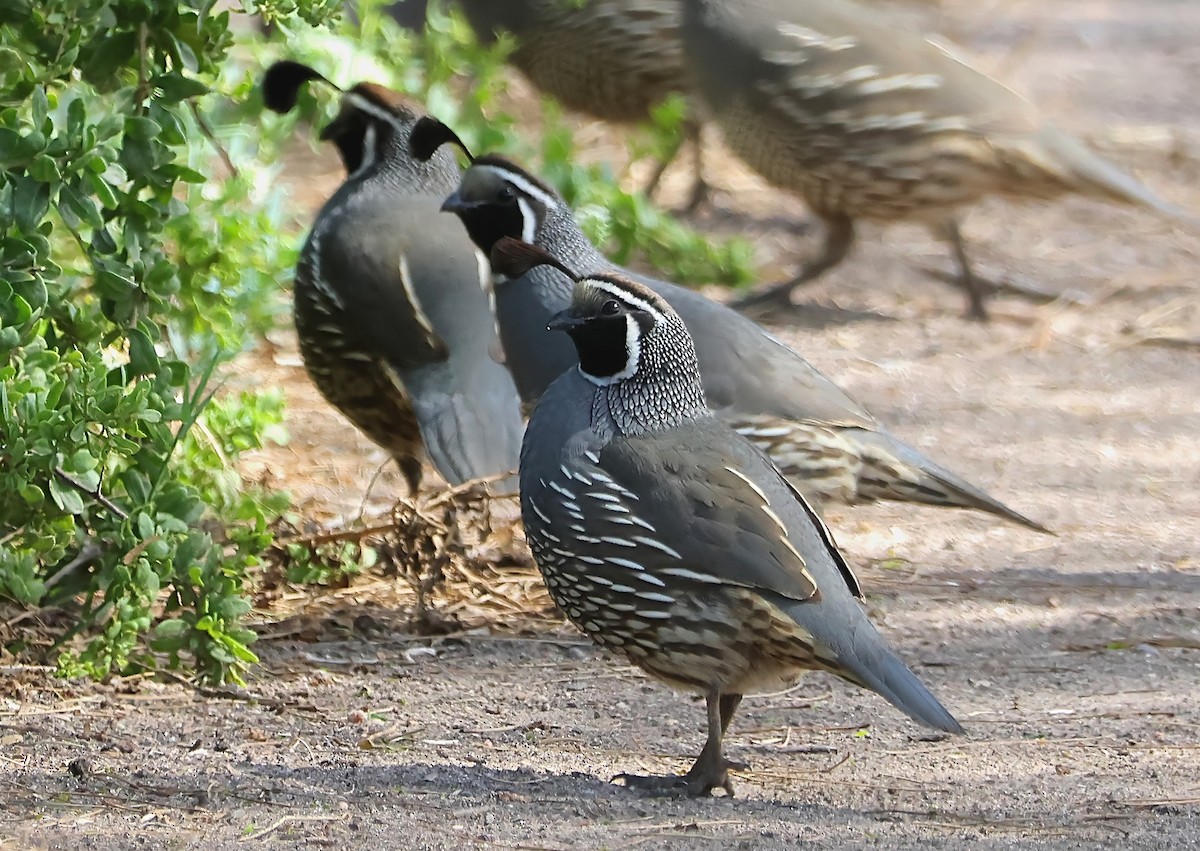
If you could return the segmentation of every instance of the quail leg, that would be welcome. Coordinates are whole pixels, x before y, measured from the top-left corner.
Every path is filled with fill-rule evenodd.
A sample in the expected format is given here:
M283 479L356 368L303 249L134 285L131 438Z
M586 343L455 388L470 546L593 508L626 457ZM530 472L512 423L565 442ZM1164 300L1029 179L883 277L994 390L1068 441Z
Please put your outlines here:
M790 305L790 295L795 288L813 281L840 263L848 254L853 245L854 235L853 220L844 216L822 216L827 231L821 250L818 255L805 263L798 274L790 280L767 287L731 303L733 308L744 311Z
M676 141L675 145L666 156L659 160L654 172L643 189L643 194L651 200L658 189L666 170L675 159L686 140L681 136Z
M423 476L421 458L411 455L394 456L395 461L406 481L410 496L416 496Z
M693 157L693 173L694 179L688 202L680 211L683 215L691 215L709 202L710 188L704 178L704 165L702 137L703 123L690 114L685 130L692 147Z
M677 157L684 144L690 144L692 148L694 180L687 203L676 212L682 215L690 215L707 203L709 196L709 186L703 179L702 123L689 113L677 144L671 151L669 155L660 161L643 192L648 198L652 198L657 189L666 170Z
M983 282L975 276L966 252L965 245L958 223L952 219L939 229L941 235L951 244L959 270L958 284L966 291L968 304L965 316L969 319L981 322L989 321L986 308Z
M966 291L968 298L968 306L965 317L980 321L987 321L986 296L993 292L1006 292L1037 302L1065 301L1069 303L1086 304L1090 303L1087 298L1076 293L1059 291L1043 288L1034 282L1020 280L1019 276L997 278L981 274L971 264L965 249L965 242L956 223L942 223L933 228L935 235L949 243L953 251L958 268L957 272L923 266L918 267L933 277L958 285Z
M747 768L746 764L727 760L723 753L723 736L742 698L741 694L722 694L717 690L713 690L706 697L708 723L708 737L702 752L685 775L642 775L620 774L612 780L622 780L627 787L658 795L686 794L693 797L706 796L714 789L721 788L730 796L734 795L729 770L743 770Z

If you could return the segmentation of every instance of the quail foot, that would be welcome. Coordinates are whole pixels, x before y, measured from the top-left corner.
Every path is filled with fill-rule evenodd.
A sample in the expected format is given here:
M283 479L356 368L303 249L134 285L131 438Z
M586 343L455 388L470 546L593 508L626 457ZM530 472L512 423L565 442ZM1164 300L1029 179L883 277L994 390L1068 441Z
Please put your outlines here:
M786 304L794 287L813 280L842 261L851 250L857 220L923 222L951 246L958 266L958 281L967 294L969 318L986 319L985 287L971 267L958 222L965 208L991 195L1036 201L1074 193L1112 202L1136 205L1196 227L1200 220L1166 201L1046 121L1027 100L972 67L947 46L893 25L873 4L844 0L682 0L681 38L695 90L732 151L774 186L798 193L825 225L824 245L790 282L766 288L738 303L740 308Z
M503 236L521 238L544 249L579 274L614 273L633 278L663 297L682 318L695 341L707 399L717 416L762 448L811 500L856 503L886 499L981 510L1039 531L1048 531L1042 525L1014 511L889 433L873 416L789 347L737 312L684 287L634 274L609 262L584 236L566 203L554 189L510 161L495 155L476 158L443 206L461 218L475 243L487 253ZM575 351L565 336L546 332L546 321L571 302L571 278L551 266L540 266L515 279L496 276L497 314L508 363L525 404L533 403L553 380L575 363ZM415 157L427 157L447 141L462 145L448 127L432 118L421 122L412 135Z
M549 328L567 333L578 353L578 363L555 380L538 401L524 437L520 466L521 513L530 547L554 601L585 634L670 686L703 696L707 703L707 742L687 774L656 777L620 775L630 786L702 796L717 788L733 793L729 771L738 767L724 756L723 737L743 695L786 688L808 671L825 671L878 694L913 719L936 730L958 733L960 725L889 647L867 618L857 581L826 528L802 496L760 451L717 419L706 404L695 350L685 325L665 299L632 280L614 274L592 274L576 279L570 306L550 319ZM506 238L492 250L492 267L516 278L540 263L573 274L540 249Z
M303 362L320 392L360 430L394 457L413 492L419 487L426 453L444 479L453 484L515 470L522 431L520 401L510 373L492 357L499 347L485 257L477 251L458 222L438 213L442 198L457 185L460 169L449 153L418 162L409 153L408 136L425 110L404 96L375 84L361 83L342 94L340 112L320 135L335 144L349 176L320 210L302 250L295 276L294 314ZM269 67L262 84L267 107L284 113L294 106L299 88L310 80L328 81L309 66L285 60Z

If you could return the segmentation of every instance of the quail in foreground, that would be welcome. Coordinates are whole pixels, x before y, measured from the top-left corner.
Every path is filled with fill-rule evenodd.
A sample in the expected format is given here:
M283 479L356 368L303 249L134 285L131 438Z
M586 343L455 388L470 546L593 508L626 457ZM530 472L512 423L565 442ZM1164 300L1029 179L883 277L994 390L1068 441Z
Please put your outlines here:
M695 341L708 402L719 417L769 454L799 489L812 499L855 503L887 499L982 510L1042 532L1045 527L1017 513L887 432L873 416L791 349L738 312L683 287L638 275L611 264L584 236L566 203L552 188L508 160L494 155L476 158L443 208L458 214L475 243L487 253L503 236L521 238L542 248L580 274L615 273L637 280L663 297L684 320ZM576 362L574 349L564 337L544 331L549 317L568 306L571 296L571 279L552 266L539 266L517 280L496 279L497 314L508 363L526 405L536 400L551 382ZM413 132L414 156L425 157L447 140L462 145L449 128L432 118L424 120Z
M409 154L408 136L425 111L404 96L375 84L361 83L342 94L340 112L320 135L336 145L349 176L319 212L301 254L295 277L295 321L304 365L321 393L360 430L394 457L413 492L419 487L425 453L450 484L515 470L523 427L519 398L508 370L491 355L499 350L486 259L476 250L458 222L438 212L442 198L457 185L460 169L449 152L421 162ZM299 88L310 79L328 82L310 67L286 60L270 67L262 81L266 106L284 113L294 106Z
M611 123L648 122L654 109L670 95L687 91L687 80L678 29L680 10L677 0L504 0L457 0L478 38L489 43L501 32L512 33L516 45L510 61L540 90L569 108ZM700 123L689 119L684 130L694 149L695 180L688 207L693 208L704 200L706 188L701 176ZM678 148L658 166L646 190L652 193Z
M550 319L549 328L567 333L578 352L578 363L555 380L540 399L527 426L520 461L521 512L531 550L554 601L586 635L672 687L700 694L707 700L708 739L699 757L685 776L622 776L628 786L703 795L719 787L732 794L729 769L742 767L724 757L722 739L744 694L787 688L809 670L826 671L879 694L916 721L942 732L962 732L960 725L892 651L865 615L857 580L815 512L762 453L715 418L706 403L695 352L686 326L665 300L647 288L619 275L591 274L576 280L570 306ZM537 248L506 238L492 252L492 267L516 278L537 263L554 264L564 275L571 272Z
M695 90L731 149L770 183L799 194L826 225L823 248L792 280L766 289L737 303L741 307L787 303L793 289L835 267L851 250L856 220L925 222L952 246L958 266L958 280L968 295L968 317L986 319L983 281L973 274L957 223L963 207L992 194L1022 199L1050 199L1070 193L1148 208L1167 217L1196 224L1198 220L1168 203L1069 136L1047 123L1027 100L965 63L943 46L889 24L875 8L848 0L682 0L681 37Z

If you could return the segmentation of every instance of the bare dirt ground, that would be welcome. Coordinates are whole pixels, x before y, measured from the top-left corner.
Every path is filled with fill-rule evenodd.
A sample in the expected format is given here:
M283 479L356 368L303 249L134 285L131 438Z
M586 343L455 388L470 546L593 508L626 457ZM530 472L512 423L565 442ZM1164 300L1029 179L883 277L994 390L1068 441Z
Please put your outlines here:
M39 670L8 668L0 690L0 848L558 848L575 847L1200 848L1200 350L1161 340L1200 338L1199 238L1142 213L1071 200L1046 208L986 204L966 226L981 262L1086 296L1085 304L995 300L996 322L981 328L960 320L961 296L917 272L915 263L946 264L944 251L918 228L867 229L855 257L803 295L812 304L780 320L776 329L900 434L1060 533L1055 539L962 513L890 505L830 510L829 522L861 576L880 627L968 729L962 738L934 740L875 696L816 675L789 693L748 699L732 728L730 752L753 766L737 778L736 800L649 799L607 782L616 772L683 770L702 744L702 706L662 688L553 621L503 624L433 641L405 635L406 614L377 577L293 607L290 622L266 611L251 700L220 699L147 679L101 685L58 682ZM1172 200L1200 211L1200 6L1167 0L1060 0L1054 3L953 1L942 5L942 27L1066 126L1090 137ZM294 493L304 514L321 520L356 514L382 457L314 397L286 333L247 365L248 376L284 387L290 399L292 443L259 459ZM717 170L720 208L804 218L801 205L768 192L731 165ZM812 246L811 230L758 226L769 275ZM403 486L387 471L364 506L370 515ZM732 231L734 220L717 215L708 223Z

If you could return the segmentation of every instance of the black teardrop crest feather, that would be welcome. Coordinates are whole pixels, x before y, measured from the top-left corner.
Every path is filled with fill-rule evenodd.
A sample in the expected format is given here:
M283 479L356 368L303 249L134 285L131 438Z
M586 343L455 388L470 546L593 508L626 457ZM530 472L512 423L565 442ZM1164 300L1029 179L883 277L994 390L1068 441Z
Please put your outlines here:
M422 162L428 161L441 146L447 143L455 144L464 152L468 160L473 162L475 158L462 140L450 127L439 120L430 116L426 116L418 120L410 134L409 144L411 156Z
M282 60L271 65L265 73L262 82L262 89L265 106L275 112L283 114L295 107L300 88L309 81L318 80L338 89L338 87L310 66L291 60Z

